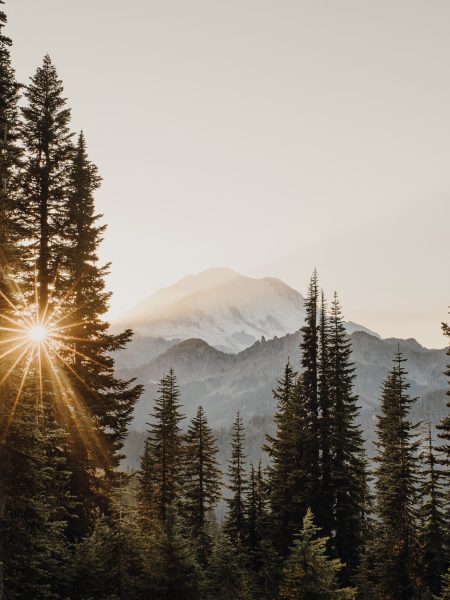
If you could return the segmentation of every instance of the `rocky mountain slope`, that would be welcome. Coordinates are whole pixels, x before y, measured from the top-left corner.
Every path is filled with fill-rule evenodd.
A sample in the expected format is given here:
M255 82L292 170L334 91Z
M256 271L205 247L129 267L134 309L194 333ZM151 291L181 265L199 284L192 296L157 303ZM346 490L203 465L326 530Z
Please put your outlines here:
M281 337L259 341L237 354L221 352L201 339L189 339L176 343L138 368L128 368L122 362L121 371L124 376L134 376L145 385L146 391L136 408L132 429L144 430L157 390L157 382L171 367L175 369L181 389L185 415L191 417L200 403L205 409L214 428L229 427L238 408L246 420L256 416L272 415L275 409L272 391L288 358L295 365L299 365L299 347L301 336L300 331ZM446 382L443 372L448 358L443 350L428 350L413 340L380 339L367 333L357 331L351 335L353 354L357 375L355 389L360 397L361 421L369 439L373 439L374 421L378 405L381 384L392 364L392 360L399 346L407 361L406 365L411 385L411 393L420 397L414 408L413 415L416 420L425 419L428 413L435 423L444 414Z

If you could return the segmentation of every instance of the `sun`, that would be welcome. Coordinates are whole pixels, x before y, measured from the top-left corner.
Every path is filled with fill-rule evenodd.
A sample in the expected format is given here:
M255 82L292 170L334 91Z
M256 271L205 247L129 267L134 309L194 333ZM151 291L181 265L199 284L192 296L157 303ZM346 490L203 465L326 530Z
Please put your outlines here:
M36 324L29 328L27 332L28 337L32 342L36 343L40 343L44 342L47 338L49 334L48 329L42 325Z

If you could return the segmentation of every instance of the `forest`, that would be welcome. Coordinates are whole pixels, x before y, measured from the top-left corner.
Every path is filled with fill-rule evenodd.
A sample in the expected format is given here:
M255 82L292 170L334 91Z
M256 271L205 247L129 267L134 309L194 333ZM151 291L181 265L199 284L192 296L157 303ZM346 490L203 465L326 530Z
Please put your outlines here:
M71 130L71 117L62 82L50 57L46 55L27 85L16 82L5 12L0 11L0 599L13 600L291 600L299 599L424 600L450 599L450 412L435 429L431 422L413 422L409 412L417 399L409 394L407 359L398 348L389 375L380 385L374 460L366 456L364 432L358 423L359 401L353 389L356 375L339 297L335 293L328 303L315 270L309 283L300 348L281 373L273 391L276 407L274 432L265 438L265 463L252 464L245 455L246 424L238 412L234 417L229 464L219 465L217 442L201 405L189 424L183 414L182 384L172 369L161 377L158 393L148 418L148 432L139 469L125 472L120 466L133 409L144 389L136 381L117 378L113 353L125 349L134 332L111 333L106 317L110 295L104 283L111 265L100 265L97 254L106 228L95 208L95 196L102 179L89 157L86 137ZM224 501L226 509L223 518L216 509ZM450 327L443 322L443 333L450 338Z

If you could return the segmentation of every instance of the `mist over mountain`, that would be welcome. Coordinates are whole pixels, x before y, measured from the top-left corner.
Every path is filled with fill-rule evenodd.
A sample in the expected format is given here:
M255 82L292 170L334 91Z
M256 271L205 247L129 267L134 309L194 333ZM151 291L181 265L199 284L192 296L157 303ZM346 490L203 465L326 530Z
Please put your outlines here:
M171 286L160 290L120 317L114 324L116 328L131 327L138 335L169 340L183 340L191 338L200 338L212 346L225 352L240 352L263 337L268 339L297 331L304 322L304 298L300 293L278 279L267 277L258 279L244 276L232 270L224 268L212 268L195 275L189 275ZM349 333L358 330L370 331L360 325L350 322L347 325Z
M170 368L174 368L181 388L183 410L189 419L193 416L197 407L201 404L206 411L211 424L216 428L229 427L238 409L246 421L257 416L273 415L275 408L272 391L288 359L296 366L300 366L300 351L301 331L297 333L258 342L237 354L223 353L200 339L189 339L174 344L145 364L131 368L120 362L121 374L135 377L145 385L145 391L136 408L132 429L145 430L157 391L158 381ZM446 381L444 373L447 358L444 350L430 350L423 347L415 340L380 339L365 332L358 331L351 334L353 358L356 368L355 392L360 396L361 414L360 419L369 440L373 438L375 416L378 408L381 385L391 366L393 358L399 347L407 361L406 366L412 394L420 398L414 405L412 414L414 419L422 420L429 416L435 424L445 413L445 397ZM153 344L160 345L162 340L148 338L145 343L149 349ZM130 346L144 344L144 339L136 339Z
M172 286L159 291L124 315L114 326L131 327L137 332L132 342L117 357L117 368L123 377L134 377L145 386L145 392L136 406L131 428L138 432L146 430L160 378L171 368L175 370L181 390L183 409L188 419L192 418L198 406L202 404L215 431L228 429L238 409L247 423L262 423L261 428L266 430L272 427L271 420L276 408L272 391L288 359L300 370L301 327L305 318L304 299L301 294L278 279L268 278L257 279L246 277L228 269L210 269L199 274L186 277ZM407 360L406 366L412 394L419 397L413 408L412 416L417 422L429 417L435 424L445 413L445 350L429 350L414 340L383 339L363 326L350 321L345 324L351 339L356 373L355 388L361 408L360 420L364 429L370 451L382 382L392 366L392 361L399 348ZM263 440L264 432L257 425L256 439Z

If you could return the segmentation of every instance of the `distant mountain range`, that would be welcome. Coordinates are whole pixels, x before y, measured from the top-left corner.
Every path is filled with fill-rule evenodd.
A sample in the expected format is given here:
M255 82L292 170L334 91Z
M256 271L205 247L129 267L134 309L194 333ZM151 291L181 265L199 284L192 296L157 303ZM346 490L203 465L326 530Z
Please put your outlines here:
M214 268L186 277L170 287L160 290L123 315L113 326L118 327L130 327L140 335L168 340L182 340L199 337L215 348L227 352L240 352L263 337L267 339L296 332L304 322L304 299L300 293L277 278L263 278L257 279L244 276L226 268ZM349 333L358 330L369 331L365 327L349 322L347 326Z
M138 333L126 350L117 355L117 366L121 376L134 377L145 386L145 391L136 408L132 428L140 432L146 429L160 378L171 368L175 369L181 389L184 413L190 418L200 404L204 407L213 428L229 428L238 409L246 421L261 417L270 420L276 408L272 392L288 358L299 370L300 360L301 325L304 319L304 299L300 294L279 280L270 278L252 279L226 269L211 269L198 275L185 278L173 286L156 293L124 316L115 326L132 326ZM436 424L445 412L445 393L447 382L443 374L448 358L444 350L428 350L414 340L382 339L359 324L347 323L347 329L351 339L356 372L355 390L360 399L362 424L368 441L373 440L375 417L378 409L381 386L399 346L407 361L406 366L412 394L419 397L412 414L414 420L430 419Z

